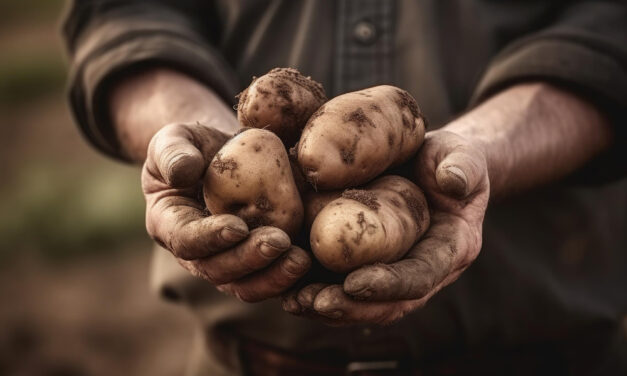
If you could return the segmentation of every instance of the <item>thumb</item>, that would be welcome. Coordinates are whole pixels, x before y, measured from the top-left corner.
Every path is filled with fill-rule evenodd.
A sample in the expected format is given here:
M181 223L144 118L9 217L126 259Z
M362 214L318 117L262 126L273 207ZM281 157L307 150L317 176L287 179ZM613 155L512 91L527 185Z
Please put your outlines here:
M459 147L444 157L438 165L435 172L437 185L447 195L457 198L465 198L478 189L484 178L486 173L485 160L476 153L464 147Z
M226 135L220 132L205 127L199 124L194 125L180 124L171 124L161 129L152 139L149 146L147 162L153 171L160 175L165 183L172 187L177 188L189 187L197 183L203 176L209 162L213 156L226 140Z

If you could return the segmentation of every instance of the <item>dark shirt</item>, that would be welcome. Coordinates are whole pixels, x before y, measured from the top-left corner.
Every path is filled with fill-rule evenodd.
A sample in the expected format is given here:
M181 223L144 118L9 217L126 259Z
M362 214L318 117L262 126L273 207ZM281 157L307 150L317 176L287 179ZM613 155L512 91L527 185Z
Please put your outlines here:
M410 351L415 362L423 365L458 362L468 371L478 359L502 359L494 365L499 371L527 359L542 369L587 374L593 371L614 373L627 370L627 183L625 179L625 124L627 104L627 5L624 1L458 0L388 1L366 0L314 1L277 0L201 1L188 0L118 1L75 0L67 15L64 31L72 62L70 80L70 101L77 122L92 144L110 155L120 157L109 118L107 100L108 88L119 76L150 65L168 66L186 72L212 88L229 103L252 79L277 66L291 66L323 83L329 96L379 84L392 84L408 90L417 100L434 129L503 88L519 82L543 80L567 87L596 104L613 122L616 142L609 154L596 160L581 176L490 205L484 224L484 244L479 257L458 281L438 294L425 308L388 327L332 329L318 323L285 315L275 301L254 305L241 304L208 290L186 292L187 300L201 313L210 334L222 330L308 354L345 354L349 358L373 357L367 353L378 344L402 342Z

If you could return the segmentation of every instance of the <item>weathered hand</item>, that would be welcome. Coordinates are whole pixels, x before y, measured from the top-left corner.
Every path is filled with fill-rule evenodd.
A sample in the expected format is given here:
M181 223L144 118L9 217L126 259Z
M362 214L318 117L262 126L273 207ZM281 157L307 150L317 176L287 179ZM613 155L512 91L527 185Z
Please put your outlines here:
M250 231L244 221L233 215L212 215L208 213L203 202L200 183L209 162L230 136L212 127L197 123L193 124L171 124L158 131L149 144L147 158L142 169L142 186L147 204L146 215L147 229L152 238L175 255L180 264L193 274L217 285L220 290L234 295L246 302L258 301L279 295L306 273L312 263L306 252L290 244L290 238L282 230L272 227L263 227Z
M283 304L285 310L295 314L323 320L331 325L364 324L388 324L403 317L408 313L422 306L439 290L456 280L477 256L481 248L482 234L482 224L489 197L488 173L485 155L480 148L467 139L451 132L441 130L428 133L416 159L415 170L418 184L426 194L431 209L431 226L420 241L410 250L402 260L392 264L377 264L363 267L348 274L342 286L317 283L286 293Z

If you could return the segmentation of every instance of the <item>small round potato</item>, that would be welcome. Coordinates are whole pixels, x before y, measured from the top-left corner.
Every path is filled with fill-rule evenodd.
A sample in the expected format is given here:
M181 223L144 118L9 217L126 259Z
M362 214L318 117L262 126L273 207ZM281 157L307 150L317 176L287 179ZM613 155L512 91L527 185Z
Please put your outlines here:
M303 76L298 70L290 68L276 68L258 78L254 78L250 86L239 95L239 101L237 109L238 119L243 126L267 129L278 135L287 147L291 146L297 142L303 129L309 118L327 99L322 85L308 77Z
M252 228L269 225L280 228L293 238L301 228L303 217L303 205L293 178L287 153L280 139L272 132L260 129L246 129L227 142L215 156L209 166L204 180L203 191L205 202L209 211L215 214L229 213L240 217Z
M426 200L422 192L415 184L399 176L386 176L376 180L363 189L345 191L342 196L326 205L315 218L311 229L310 240L314 255L322 265L330 270L340 273L349 272L364 265L380 262L385 263L393 262L401 258L424 233L429 226L430 219Z

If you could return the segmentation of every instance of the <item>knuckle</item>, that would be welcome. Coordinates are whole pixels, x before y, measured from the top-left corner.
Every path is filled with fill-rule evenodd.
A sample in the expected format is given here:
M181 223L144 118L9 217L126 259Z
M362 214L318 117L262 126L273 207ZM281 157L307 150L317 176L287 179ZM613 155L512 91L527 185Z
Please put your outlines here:
M176 257L186 260L192 260L196 258L194 254L193 249L187 243L182 241L178 239L174 239L170 244L169 248Z
M180 241L175 239L175 240L170 243L170 248L169 248L176 257L181 258L184 260L192 260L193 258L189 253L189 249Z
M185 261L184 263L178 262L182 265L195 277L200 278L213 284L216 284L212 277L205 268L202 267L198 262L194 261Z

